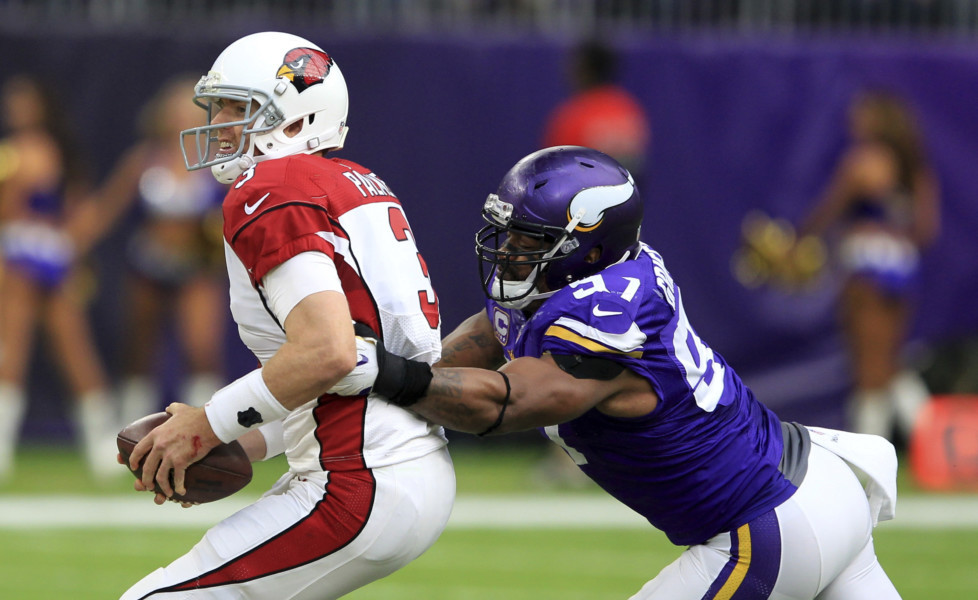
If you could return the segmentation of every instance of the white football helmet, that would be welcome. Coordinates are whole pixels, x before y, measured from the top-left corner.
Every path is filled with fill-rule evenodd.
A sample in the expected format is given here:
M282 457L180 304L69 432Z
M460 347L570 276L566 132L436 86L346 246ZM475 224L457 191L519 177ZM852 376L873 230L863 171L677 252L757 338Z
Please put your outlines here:
M223 183L231 183L244 171L260 161L295 154L342 148L347 132L348 95L344 77L332 58L316 45L301 37L280 32L263 32L246 36L234 42L220 54L209 73L201 78L195 87L194 102L208 111L207 125L182 131L181 138L187 170L210 167L216 179ZM225 99L244 101L247 107L246 115L239 122L211 124ZM219 150L217 130L234 126L243 126L240 144L233 152ZM303 125L296 135L289 137L284 130L300 119Z

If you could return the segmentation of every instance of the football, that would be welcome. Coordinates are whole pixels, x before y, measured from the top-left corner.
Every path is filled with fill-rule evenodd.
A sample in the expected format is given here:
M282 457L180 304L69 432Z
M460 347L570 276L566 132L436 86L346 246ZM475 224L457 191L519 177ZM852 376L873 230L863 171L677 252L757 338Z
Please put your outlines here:
M228 444L222 444L214 448L202 459L194 463L186 470L185 477L186 494L173 494L170 499L197 504L216 501L229 496L240 490L250 482L252 477L252 466L242 446L236 440ZM128 459L136 444L152 430L170 418L169 413L159 412L144 417L123 428L117 436L117 447L128 467ZM137 479L142 477L142 465L132 472ZM158 483L155 491L161 492Z

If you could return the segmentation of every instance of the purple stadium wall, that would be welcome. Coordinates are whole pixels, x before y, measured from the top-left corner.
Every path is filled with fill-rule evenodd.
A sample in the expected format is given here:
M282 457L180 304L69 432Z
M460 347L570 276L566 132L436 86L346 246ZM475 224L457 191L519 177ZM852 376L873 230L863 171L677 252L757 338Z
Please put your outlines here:
M906 94L921 114L927 144L941 179L945 214L941 239L926 256L913 338L931 346L978 334L978 313L968 299L978 296L978 109L978 46L908 42L781 39L754 40L683 37L619 40L623 83L638 95L653 121L652 154L641 186L647 205L643 238L661 252L683 293L688 315L699 333L740 372L761 398L787 419L828 426L842 426L841 406L848 386L847 364L835 324L832 282L816 293L797 295L744 289L731 276L730 258L738 243L741 218L752 208L797 220L817 197L845 140L844 110L852 92L866 85L886 86ZM568 41L493 38L322 39L309 30L298 32L322 44L342 68L350 90L350 138L342 154L377 171L402 199L440 296L445 333L481 306L473 243L482 201L513 162L537 147L544 115L568 92L563 75ZM55 36L38 33L0 34L0 78L27 69L47 75L65 90L97 176L102 176L132 139L136 112L161 81L176 73L203 73L228 41L77 33ZM101 284L92 315L104 355L110 366L122 333L118 319L119 245L125 233L117 232L98 249L97 262ZM34 368L28 433L39 437L68 435L62 389L45 374L53 366L41 359ZM236 339L229 339L228 375L238 375L255 365ZM164 370L179 369L167 358Z

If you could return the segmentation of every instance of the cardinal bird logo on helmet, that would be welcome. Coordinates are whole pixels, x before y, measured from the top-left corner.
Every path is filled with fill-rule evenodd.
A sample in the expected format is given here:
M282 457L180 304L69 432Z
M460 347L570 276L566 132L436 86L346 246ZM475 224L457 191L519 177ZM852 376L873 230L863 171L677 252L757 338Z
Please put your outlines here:
M311 86L322 83L333 65L333 60L329 55L320 50L309 48L296 48L289 51L285 56L282 64L277 73L276 77L285 77L290 80L300 93Z

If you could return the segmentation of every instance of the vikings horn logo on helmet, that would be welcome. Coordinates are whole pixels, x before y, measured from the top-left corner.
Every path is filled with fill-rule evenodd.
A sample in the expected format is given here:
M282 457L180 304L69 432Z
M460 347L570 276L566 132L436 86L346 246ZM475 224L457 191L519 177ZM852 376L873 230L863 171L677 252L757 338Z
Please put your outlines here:
M590 231L596 228L603 220L605 211L626 202L634 194L634 182L629 175L629 180L621 184L612 186L603 186L587 188L575 195L568 206L568 222L581 208L585 208L585 215L575 229L581 231Z
M285 77L289 79L300 93L311 86L322 83L333 65L333 60L329 55L322 51L310 48L296 48L291 50L285 55L282 65L275 76L280 77Z

